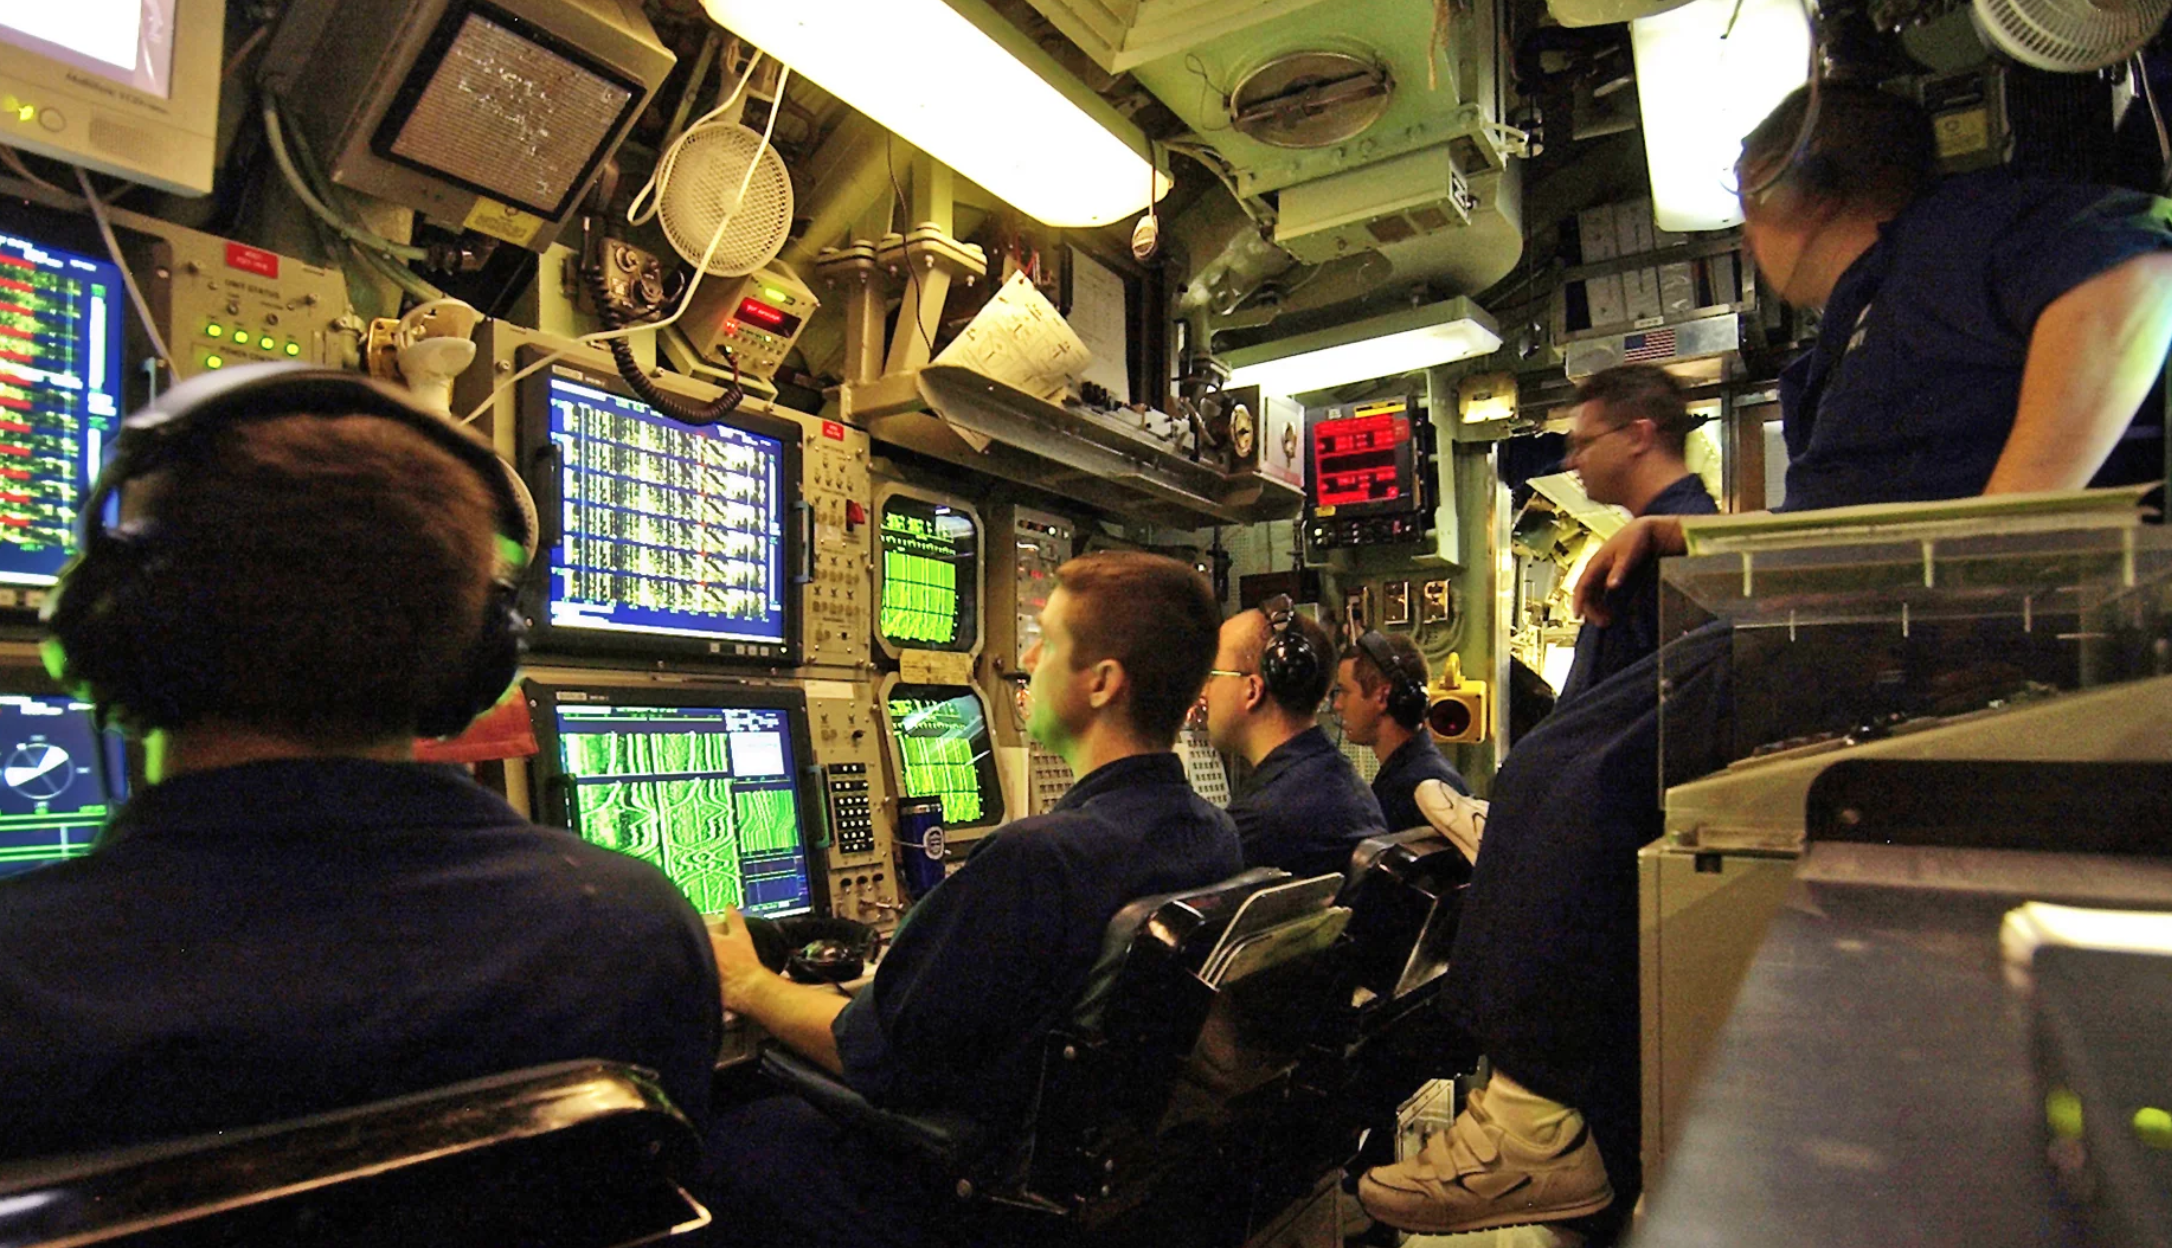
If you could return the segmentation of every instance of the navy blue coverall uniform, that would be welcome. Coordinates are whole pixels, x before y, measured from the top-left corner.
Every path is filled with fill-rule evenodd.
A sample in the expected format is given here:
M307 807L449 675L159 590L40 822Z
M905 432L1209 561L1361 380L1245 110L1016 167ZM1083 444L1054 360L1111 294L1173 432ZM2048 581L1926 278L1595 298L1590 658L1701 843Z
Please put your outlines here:
M1115 912L1140 897L1210 885L1242 870L1236 836L1228 817L1194 793L1175 753L1120 758L1081 778L1051 812L1011 822L982 841L965 864L910 910L870 984L832 1023L847 1084L874 1103L903 1112L948 1111L970 1115L998 1141L1018 1128L1037 1085L1043 1038L1076 1006ZM894 1160L794 1097L771 1097L724 1111L711 1140L721 1238L738 1243L812 1245L911 1244L922 1242L948 1194L931 1190Z
M1284 869L1301 878L1346 871L1357 843L1389 829L1378 800L1317 725L1302 732L1266 754L1227 806L1243 847L1244 866Z
M1417 805L1414 794L1419 784L1430 779L1441 780L1456 792L1468 796L1471 790L1462 775L1448 762L1435 745L1428 731L1421 725L1412 737L1383 760L1371 786L1372 792L1382 811L1387 831L1402 831L1427 825L1428 821Z
M1487 834L1467 897L1443 997L1499 1069L1537 1093L1585 1111L1623 1210L1641 1191L1635 852L1660 833L1658 682L1662 662L1674 687L1667 702L1670 742L1700 737L1683 716L1719 725L1730 705L1727 632L1722 628L1695 631L1568 700L1512 750L1496 778ZM1816 346L1783 373L1783 418L1790 453L1785 511L1980 494L2012 429L2029 337L2042 309L2069 290L2135 256L2172 248L2172 202L2126 191L2022 181L1996 171L1946 179L1881 228L1879 239L1837 281Z
M1606 626L1587 620L1578 633L1573 664L1557 699L1556 708L1659 649L1659 575L1656 561L1649 561L1634 569L1621 586L1606 595L1613 617ZM1713 515L1719 510L1700 477L1689 473L1655 496L1642 515Z
M177 776L132 796L88 854L0 881L0 1158L105 1148L295 1118L551 1062L601 1057L654 1069L673 1102L697 1124L706 1124L721 1021L717 972L701 918L656 867L527 821L455 767L336 759L264 762Z

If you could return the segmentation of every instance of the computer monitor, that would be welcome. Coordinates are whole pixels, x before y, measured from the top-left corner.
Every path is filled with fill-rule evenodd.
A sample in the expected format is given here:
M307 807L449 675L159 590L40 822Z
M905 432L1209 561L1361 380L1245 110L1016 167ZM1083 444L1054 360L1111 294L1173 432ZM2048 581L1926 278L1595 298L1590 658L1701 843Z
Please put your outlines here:
M803 696L795 690L732 688L625 689L531 685L528 690L542 756L546 817L593 843L652 862L677 884L700 913L717 914L729 907L770 918L809 913L817 907L821 872L810 864L807 834L815 814L802 768L812 757Z
M616 373L560 362L523 381L518 403L523 461L543 514L547 576L532 581L530 613L536 650L649 656L678 655L776 666L797 663L804 518L798 510L801 430L789 421L743 411L699 428L671 420L636 398ZM524 364L542 352L525 347L516 355Z
M982 526L978 513L963 503L899 486L889 486L877 498L878 641L893 658L906 649L968 653L978 651L982 637L980 610Z
M75 548L76 511L122 421L124 288L117 268L109 261L0 226L0 587L49 587ZM0 606L24 606L17 592L0 592Z
M68 696L0 692L0 879L86 853L112 811L106 785L112 785L112 801L125 796L125 755L118 734L97 732L89 704ZM101 774L100 750L105 754Z
M944 828L949 832L992 827L1004 821L1004 802L985 704L972 687L905 683L893 679L882 692L885 727L899 793L907 797L940 797L944 804Z
M86 3L19 3L0 6L0 143L187 195L208 193L213 180L225 0L97 0Z
M1417 468L1419 457L1412 415L1405 400L1393 399L1335 408L1311 425L1311 503L1316 513L1324 515L1370 515L1418 510L1421 503Z

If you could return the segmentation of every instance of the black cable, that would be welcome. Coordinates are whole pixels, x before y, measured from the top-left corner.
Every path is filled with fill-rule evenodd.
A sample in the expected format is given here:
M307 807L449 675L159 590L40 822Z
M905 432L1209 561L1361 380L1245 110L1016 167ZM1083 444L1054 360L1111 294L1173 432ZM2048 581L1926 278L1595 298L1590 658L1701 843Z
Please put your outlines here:
M909 207L895 173L892 157L892 141L895 135L885 134L885 164L901 218L900 225L901 250L908 279L914 292L915 315L912 323L928 349L931 360L937 352L922 318L925 310L922 304L925 295L920 286L909 249L903 246L903 239L912 227ZM902 306L899 313L902 319L903 311ZM940 319L940 308L936 312Z
M730 356L733 380L716 399L697 408L660 388L641 368L627 339L621 336L609 338L605 342L620 375L642 400L667 417L689 425L704 426L712 424L735 411L745 399L735 354ZM583 278L595 303L599 317L609 331L624 329L624 322L611 298L606 280L599 265L583 265Z

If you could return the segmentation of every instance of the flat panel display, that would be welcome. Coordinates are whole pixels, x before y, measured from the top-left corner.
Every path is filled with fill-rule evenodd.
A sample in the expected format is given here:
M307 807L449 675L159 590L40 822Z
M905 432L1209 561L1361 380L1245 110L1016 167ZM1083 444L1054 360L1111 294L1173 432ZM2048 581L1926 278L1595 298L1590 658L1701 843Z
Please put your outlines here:
M89 704L66 696L0 694L0 879L87 853L111 813L97 751L106 750L105 767L116 799L124 796L125 760L119 735L96 732Z
M951 830L990 827L1003 820L1003 800L985 709L979 695L970 687L898 683L885 696L885 720L901 793L908 797L940 797L944 804L944 827Z
M163 99L170 98L175 28L175 0L71 0L58 4L15 3L0 6L0 39L134 90Z
M555 795L564 824L590 842L658 865L704 915L721 913L728 907L771 918L811 912L815 905L798 766L808 748L802 706L768 693L689 692L692 702L660 704L618 690L558 690L538 705L538 734L555 740L545 747L556 770Z
M1416 473L1417 457L1411 417L1401 400L1358 407L1354 414L1316 421L1310 429L1312 506L1322 514L1352 515L1415 510L1421 505Z
M52 246L0 229L0 584L50 586L74 549L76 510L121 422L123 289L118 270L108 261Z
M555 513L556 525L546 520L549 568L539 607L537 648L605 651L630 654L679 653L772 662L792 662L798 653L796 569L800 544L796 513L800 432L795 425L745 412L701 428L673 421L625 394L612 377L555 366L522 396L521 423L548 461L531 473L554 478L537 490L540 506Z
M979 640L980 525L973 513L964 508L895 492L881 501L879 520L881 578L878 635L892 648L958 652L971 652Z
M390 108L372 144L378 154L547 218L558 218L569 208L624 118L643 96L642 84L612 71L595 58L518 17L487 5L470 3L450 11Z

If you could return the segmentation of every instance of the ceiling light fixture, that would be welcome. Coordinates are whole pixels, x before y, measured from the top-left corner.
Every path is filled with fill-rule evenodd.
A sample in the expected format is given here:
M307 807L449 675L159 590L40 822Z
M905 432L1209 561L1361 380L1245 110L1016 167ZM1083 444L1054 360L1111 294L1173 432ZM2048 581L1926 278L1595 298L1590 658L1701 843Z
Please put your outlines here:
M1733 173L1743 137L1805 79L1810 53L1810 30L1801 0L1695 0L1685 6L1629 23L1656 225L1671 232L1726 229L1742 222Z
M1258 385L1265 393L1290 397L1348 383L1405 373L1491 353L1502 345L1493 319L1468 299L1460 297L1224 353L1219 357L1231 370L1228 386Z
M1097 227L1136 213L1169 188L1169 179L1152 171L1144 136L1019 31L977 0L702 0L710 17L932 157L1038 221L1057 227Z

